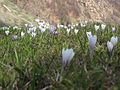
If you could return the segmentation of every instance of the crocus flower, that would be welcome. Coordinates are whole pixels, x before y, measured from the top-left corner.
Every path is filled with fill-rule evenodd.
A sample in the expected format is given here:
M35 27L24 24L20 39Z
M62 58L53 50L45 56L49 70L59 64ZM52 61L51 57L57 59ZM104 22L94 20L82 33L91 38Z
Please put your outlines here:
M43 33L46 31L46 28L42 28L40 29L42 34Z
M66 29L69 27L65 26L63 27Z
M27 33L30 34L32 32L29 30L27 30Z
M32 24L29 24L28 27L31 28L35 25Z
M63 47L62 52L62 64L64 68L69 65L70 62L75 54L73 50L74 49L66 49L66 51Z
M69 35L70 29L65 30L67 31L67 35L68 33Z
M49 28L50 32L54 32L56 29L56 27L51 27Z
M88 37L89 45L90 53L90 57L92 57L95 45L97 41L97 36L95 35L89 35Z
M88 23L88 21L85 21L85 25L89 24Z
M71 29L74 29L73 25L72 27L71 25Z
M56 29L56 27L50 27L49 29L52 35L53 34L57 34L57 31L55 31Z
M108 49L111 54L113 50L118 41L118 37L112 36L114 37L111 37L110 43L108 40L107 45Z
M116 45L118 41L118 37L113 36L112 38L111 36L111 41L110 41L113 45L114 47Z
M78 23L74 26L78 26L79 24Z
M107 44L108 49L111 54L113 50L113 46L114 47L112 43L108 41Z
M28 24L24 24L26 28L27 26L28 28Z
M68 26L69 29L71 26L71 24L66 25Z
M5 34L8 35L10 31L5 31Z
M32 37L35 37L36 35L35 31L34 33L33 31L31 34Z
M96 25L94 26L96 31L99 31L97 30L101 27L98 25Z
M18 29L18 27L16 26L14 26L13 29Z
M105 30L106 26L106 24L101 24L102 31L103 30Z
M74 33L77 34L79 30L78 29L74 29Z
M14 40L18 39L18 35L12 35L12 39Z
M112 32L113 32L117 29L115 27L112 27Z
M90 32L86 32L88 38L92 36L92 33Z
M82 23L80 23L81 27L85 27L86 25Z
M21 32L21 37L24 37L25 33L23 32Z

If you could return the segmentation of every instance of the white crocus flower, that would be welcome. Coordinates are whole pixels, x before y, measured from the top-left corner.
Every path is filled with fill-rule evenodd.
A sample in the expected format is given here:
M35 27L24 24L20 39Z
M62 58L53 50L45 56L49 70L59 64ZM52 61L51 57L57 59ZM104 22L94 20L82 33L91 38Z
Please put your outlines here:
M21 32L21 37L24 37L25 33L23 32Z
M88 38L92 36L92 33L90 32L86 32Z
M11 31L5 31L5 33L7 36L10 32Z
M114 47L116 45L118 41L118 37L113 36L111 39L111 41L110 41L113 45Z
M78 26L79 24L78 23L74 26Z
M112 27L112 32L113 32L117 29L115 27Z
M70 33L70 29L69 29L66 30L68 35Z
M86 26L88 23L88 21L85 21Z
M98 25L96 25L94 26L96 31L99 31L97 30L101 27Z
M42 28L40 29L42 34L43 33L46 31L46 28Z
M34 33L33 31L31 34L32 37L35 37L36 35L35 31Z
M74 29L73 25L72 27L71 25L71 29Z
M90 53L90 57L92 57L95 45L97 41L97 36L95 35L91 35L88 37L89 45Z
M18 27L16 26L14 26L13 29L18 29Z
M108 49L110 53L112 52L114 47L112 43L108 41L107 44Z
M66 67L70 62L75 54L73 50L74 49L66 49L66 51L63 47L62 52L62 63L63 67Z
M74 33L77 34L79 30L78 29L74 29Z
M28 24L24 24L26 28L27 26L28 28Z
M81 27L85 27L86 25L82 23L80 23Z
M101 24L102 31L103 30L105 30L106 26L106 24Z
M64 26L65 29L67 29L67 26Z
M27 30L27 33L30 34L32 32L29 30Z

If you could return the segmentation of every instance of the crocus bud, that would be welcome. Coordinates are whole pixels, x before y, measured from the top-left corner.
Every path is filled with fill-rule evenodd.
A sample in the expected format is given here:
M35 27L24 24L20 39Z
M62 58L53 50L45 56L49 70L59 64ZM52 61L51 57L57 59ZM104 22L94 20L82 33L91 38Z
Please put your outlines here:
M113 45L114 47L116 45L118 41L118 37L113 36L111 39L111 41L110 41Z
M99 31L97 30L101 27L98 25L96 25L94 26L96 31Z
M64 68L69 65L70 62L75 54L73 50L74 49L66 49L66 51L63 47L62 52L62 64Z
M107 44L108 49L111 54L113 50L113 46L114 47L112 43L108 41Z
M8 35L10 31L5 31L5 34Z

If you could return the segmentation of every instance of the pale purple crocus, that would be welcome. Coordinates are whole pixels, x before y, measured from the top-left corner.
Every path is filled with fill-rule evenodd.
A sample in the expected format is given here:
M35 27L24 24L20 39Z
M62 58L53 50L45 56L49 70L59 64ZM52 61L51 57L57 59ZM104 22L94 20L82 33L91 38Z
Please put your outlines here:
M65 69L66 66L68 66L75 54L73 50L74 49L64 49L63 47L62 52L62 65Z
M118 37L113 36L112 38L111 36L111 40L107 42L107 46L110 53L112 53L112 52L118 41Z
M56 27L50 27L49 29L52 35L53 34L57 34L57 31L55 31L56 29Z
M12 35L12 39L15 40L19 39L18 38L18 35Z
M56 27L51 27L49 28L50 32L52 32L56 30Z
M96 35L92 35L91 32L87 32L88 39L89 43L90 55L91 59L92 58L95 46L95 45L97 41L97 36Z

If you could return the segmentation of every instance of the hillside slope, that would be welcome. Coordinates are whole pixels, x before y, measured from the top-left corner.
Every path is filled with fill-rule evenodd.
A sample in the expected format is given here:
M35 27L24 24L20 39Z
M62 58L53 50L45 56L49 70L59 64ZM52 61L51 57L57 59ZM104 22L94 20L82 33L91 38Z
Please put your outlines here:
M100 19L100 20L109 22L120 23L120 0L10 0L12 1L17 4L17 5L23 9L24 9L29 13L33 14L35 16L40 17L51 22L58 22L62 20L66 22L81 20L87 20L85 19L92 20L92 21Z
M31 16L27 14L26 13L26 12L20 9L18 8L20 7L18 7L14 4L8 0L0 0L0 25L10 25L14 26L15 25L20 26L26 24L24 23L35 24L33 16Z

